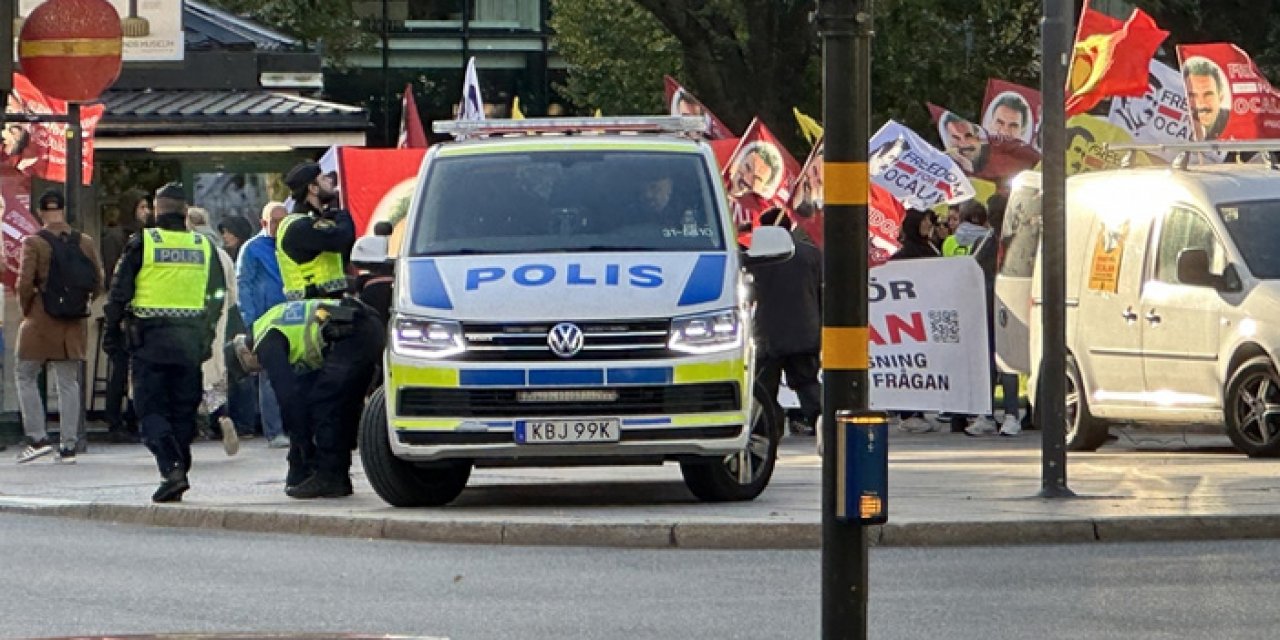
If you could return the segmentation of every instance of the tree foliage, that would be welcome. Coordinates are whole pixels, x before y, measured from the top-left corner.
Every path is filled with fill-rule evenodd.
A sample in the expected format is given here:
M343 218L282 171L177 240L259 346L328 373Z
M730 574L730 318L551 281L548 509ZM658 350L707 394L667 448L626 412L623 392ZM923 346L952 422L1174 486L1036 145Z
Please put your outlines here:
M298 39L306 49L320 49L333 64L341 67L349 53L369 49L376 40L372 33L361 28L361 22L351 2L327 0L208 0L210 4L238 15L246 16Z
M1216 0L1211 3L1198 0L1129 0L1151 15L1160 27L1171 33L1164 45L1164 60L1176 65L1175 45L1180 44L1227 42L1236 44L1246 51L1272 82L1280 82L1280 24L1270 18L1280 13L1280 0Z
M630 1L606 0L553 0L550 24L556 34L553 46L573 65L566 82L554 88L583 111L598 109L609 115L652 113L662 111L662 78L664 74L680 76L681 60L679 44L652 15Z

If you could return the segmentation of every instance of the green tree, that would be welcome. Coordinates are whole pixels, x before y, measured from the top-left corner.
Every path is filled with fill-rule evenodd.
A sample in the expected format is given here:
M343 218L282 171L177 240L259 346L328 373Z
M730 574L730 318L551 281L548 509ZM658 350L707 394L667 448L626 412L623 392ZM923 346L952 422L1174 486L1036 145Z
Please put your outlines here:
M610 115L656 113L662 111L662 78L664 74L678 76L681 68L680 45L653 16L629 0L553 0L550 23L555 32L554 47L573 65L565 83L554 88L582 110L591 111L597 108Z
M1129 0L1135 5L1150 14L1161 28L1169 31L1170 35L1163 46L1165 52L1161 57L1167 62L1176 65L1175 45L1182 44L1217 42L1230 42L1243 48L1271 81L1280 81L1280 24L1268 18L1280 12L1280 0L1218 0L1208 3L1197 0Z
M298 39L306 50L320 48L334 66L342 66L350 53L369 49L376 41L375 35L361 27L361 21L350 1L319 0L208 0L210 4L238 15L246 16Z

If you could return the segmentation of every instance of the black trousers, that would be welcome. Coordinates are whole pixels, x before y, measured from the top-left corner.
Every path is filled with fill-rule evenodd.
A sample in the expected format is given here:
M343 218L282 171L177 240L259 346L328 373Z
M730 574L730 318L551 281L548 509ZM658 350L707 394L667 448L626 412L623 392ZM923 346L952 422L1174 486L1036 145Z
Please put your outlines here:
M777 356L759 357L756 362L756 381L761 384L769 400L777 406L777 397L782 374L785 372L787 384L795 391L799 399L804 420L810 426L815 426L818 418L821 414L821 399L822 393L818 375L820 368L820 360L818 352Z
M189 470L192 462L191 444L195 434L197 409L202 397L202 377L200 363L176 364L163 364L133 357L132 362L132 392L144 443L155 457L160 472L163 476L178 467Z
M266 371L280 404L283 425L290 438L289 464L291 470L303 469L302 475L315 471L331 477L345 476L349 471L352 459L351 453L356 447L359 422L363 409L366 391L370 386L385 343L384 324L371 313L357 312L353 334L330 344L323 364L319 370L298 374L288 362L288 341L278 332L271 332L255 348L260 362Z

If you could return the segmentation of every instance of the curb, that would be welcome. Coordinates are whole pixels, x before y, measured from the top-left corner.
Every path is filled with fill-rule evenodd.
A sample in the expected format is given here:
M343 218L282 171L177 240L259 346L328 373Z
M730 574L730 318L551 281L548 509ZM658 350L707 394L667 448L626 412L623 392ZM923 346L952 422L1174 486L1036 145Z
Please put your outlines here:
M691 523L649 522L645 523L466 521L427 521L368 516L314 514L266 510L99 503L0 497L0 513L70 518L120 524L452 544L626 548L813 550L821 548L821 523ZM973 546L1263 539L1280 539L1280 514L1272 515L1183 516L1057 519L1053 520L894 523L867 528L869 546L898 547Z

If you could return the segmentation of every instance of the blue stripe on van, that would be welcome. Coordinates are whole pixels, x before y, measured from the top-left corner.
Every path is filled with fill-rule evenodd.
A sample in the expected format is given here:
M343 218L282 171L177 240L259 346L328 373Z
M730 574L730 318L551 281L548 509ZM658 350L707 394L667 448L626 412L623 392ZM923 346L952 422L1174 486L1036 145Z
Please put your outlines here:
M628 367L626 368L608 368L607 373L607 383L611 385L618 384L670 384L673 379L673 367Z
M517 369L475 370L464 369L459 372L459 382L461 386L526 386L526 371Z
M686 306L715 301L721 297L723 291L724 275L727 260L727 256L723 254L710 254L700 256L696 262L678 302L678 306Z
M562 386L567 385L604 385L604 369L533 369L528 372L529 385L535 385Z
M441 276L435 261L431 259L409 261L409 280L411 301L418 306L446 310L453 309L448 291Z

